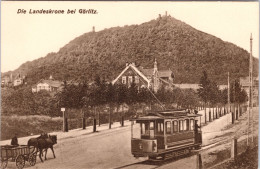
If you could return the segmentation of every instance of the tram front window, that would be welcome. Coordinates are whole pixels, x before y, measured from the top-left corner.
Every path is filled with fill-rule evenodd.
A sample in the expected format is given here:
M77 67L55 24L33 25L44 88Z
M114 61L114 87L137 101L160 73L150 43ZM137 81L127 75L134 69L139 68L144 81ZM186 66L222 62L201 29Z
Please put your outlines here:
M155 122L153 121L151 122L140 122L133 126L133 138L137 138L148 139L154 138L155 132Z

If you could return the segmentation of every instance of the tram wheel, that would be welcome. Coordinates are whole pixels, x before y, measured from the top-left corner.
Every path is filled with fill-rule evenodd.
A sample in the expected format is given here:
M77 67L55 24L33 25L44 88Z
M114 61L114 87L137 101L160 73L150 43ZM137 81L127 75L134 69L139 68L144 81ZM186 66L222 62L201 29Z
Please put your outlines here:
M23 155L19 155L17 156L15 162L16 160L16 165L18 169L22 169L24 167L25 163L25 159Z
M4 169L7 167L8 161L9 160L1 160L1 168Z
M34 154L30 154L28 160L28 161L30 165L30 166L34 166L36 163L36 155Z

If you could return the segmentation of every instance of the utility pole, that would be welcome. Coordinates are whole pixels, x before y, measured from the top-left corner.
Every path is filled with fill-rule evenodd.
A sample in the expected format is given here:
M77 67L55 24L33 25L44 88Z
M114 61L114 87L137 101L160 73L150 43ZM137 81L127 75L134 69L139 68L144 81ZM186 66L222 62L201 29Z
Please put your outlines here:
M229 75L229 71L228 73L228 103L227 114L228 114L230 110L229 111L230 107L230 84ZM227 125L229 122L227 117L227 119Z
M253 118L253 114L252 110L253 106L253 83L252 70L253 66L252 61L253 57L252 59L252 39L253 41L252 37L252 33L251 35L250 40L250 57L249 72L250 88L250 100L249 102L250 106L249 111L250 109L249 113L250 111L252 118L252 134L251 132L252 136L252 143L253 141L253 120L254 122Z
M228 74L228 112L229 114L230 102L230 88L229 75L229 71Z

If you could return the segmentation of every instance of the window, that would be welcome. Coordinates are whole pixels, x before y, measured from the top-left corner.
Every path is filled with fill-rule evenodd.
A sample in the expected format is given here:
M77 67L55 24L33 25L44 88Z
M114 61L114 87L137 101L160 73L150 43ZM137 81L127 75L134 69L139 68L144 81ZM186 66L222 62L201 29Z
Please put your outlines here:
M166 134L171 134L171 122L167 121L169 122L166 122Z
M179 130L180 132L183 131L183 120L180 120L179 123Z
M157 125L157 133L159 134L163 134L164 130L163 126L164 128L163 123L164 122L158 122Z
M150 130L154 130L154 122L150 122Z
M191 130L194 130L194 120L192 118L190 121Z
M174 134L176 132L178 132L178 121L173 121L173 130Z
M133 80L133 77L132 76L128 76L128 83L131 84L132 84Z
M135 83L139 83L139 77L137 76L135 76Z
M141 134L144 135L149 135L149 123L141 123Z
M187 129L186 120L183 120L183 130L186 131Z
M122 76L122 84L126 84L126 76Z
M189 119L187 119L185 120L186 126L186 131L189 131L190 129Z
M154 138L154 122L150 122L150 138Z

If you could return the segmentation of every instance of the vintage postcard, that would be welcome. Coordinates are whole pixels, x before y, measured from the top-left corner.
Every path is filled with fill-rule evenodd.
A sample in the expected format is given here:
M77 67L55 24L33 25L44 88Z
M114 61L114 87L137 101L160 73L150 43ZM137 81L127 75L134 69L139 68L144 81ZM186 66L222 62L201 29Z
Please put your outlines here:
M109 1L1 1L1 168L74 169L143 169L157 168L166 169L177 168L182 169L223 168L258 169L259 78L259 2L191 2L127 1L123 2Z

